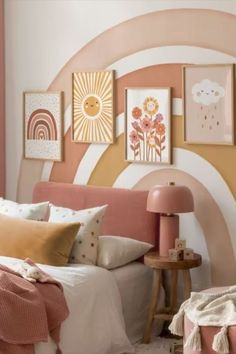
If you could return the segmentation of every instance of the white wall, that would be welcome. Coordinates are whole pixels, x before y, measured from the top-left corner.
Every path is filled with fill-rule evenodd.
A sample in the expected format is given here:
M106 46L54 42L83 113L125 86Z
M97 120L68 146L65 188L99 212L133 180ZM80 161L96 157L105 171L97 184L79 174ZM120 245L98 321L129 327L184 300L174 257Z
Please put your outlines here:
M5 43L6 49L5 53L6 59L6 129L7 197L15 199L20 162L22 154L22 93L26 90L46 90L49 85L66 62L81 48L89 41L107 29L130 18L160 9L184 7L201 8L213 8L236 13L235 1L207 1L203 0L197 1L188 1L128 0L55 0L5 0Z

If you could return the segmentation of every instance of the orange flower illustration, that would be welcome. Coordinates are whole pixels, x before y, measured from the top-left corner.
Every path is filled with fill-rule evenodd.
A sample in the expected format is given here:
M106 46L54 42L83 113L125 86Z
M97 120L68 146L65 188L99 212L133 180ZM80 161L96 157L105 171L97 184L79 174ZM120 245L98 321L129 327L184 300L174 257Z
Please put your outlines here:
M166 131L165 126L165 125L161 123L159 123L156 128L156 132L161 135L164 135L165 133L165 129Z
M136 131L134 130L132 130L129 135L130 141L135 144L136 143L140 140L138 135Z
M142 110L138 107L134 107L132 111L132 115L134 119L139 119L142 115Z
M148 118L144 118L141 122L141 127L143 131L144 132L148 132L152 129L153 125L153 124L152 120Z

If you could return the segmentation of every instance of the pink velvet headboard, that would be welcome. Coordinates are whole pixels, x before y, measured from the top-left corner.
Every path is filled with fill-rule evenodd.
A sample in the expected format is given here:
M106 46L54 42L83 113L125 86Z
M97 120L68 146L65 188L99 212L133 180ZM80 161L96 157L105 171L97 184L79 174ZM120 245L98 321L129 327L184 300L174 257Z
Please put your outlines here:
M52 182L39 182L35 187L33 193L33 202L49 201L54 204L60 206L67 207L78 210L108 204L107 210L103 220L103 234L110 235L117 235L130 237L139 240L149 242L155 245L158 245L159 227L159 218L157 214L151 213L146 211L146 204L148 191L142 191L105 187L86 186Z

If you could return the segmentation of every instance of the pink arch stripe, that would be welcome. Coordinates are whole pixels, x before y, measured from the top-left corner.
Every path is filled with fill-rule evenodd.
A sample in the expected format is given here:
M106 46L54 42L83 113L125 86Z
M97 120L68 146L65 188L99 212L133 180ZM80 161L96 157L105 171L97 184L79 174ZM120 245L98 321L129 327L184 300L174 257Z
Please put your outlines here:
M103 70L113 63L120 59L140 51L161 46L179 45L194 46L216 50L236 57L236 48L233 44L235 40L236 26L235 16L230 14L214 10L200 9L176 9L153 12L137 17L122 23L104 32L90 42L74 55L66 64L49 87L48 90L63 90L65 93L65 110L71 102L71 73L83 70ZM18 187L18 199L31 198L33 188L35 183L40 180L43 166L43 162L38 161L34 163L35 175L28 179L26 189L24 177L29 174L27 171L31 169L32 162L23 160L21 164ZM87 150L86 144L78 144L76 151L81 158ZM69 156L69 150L74 150L70 145L65 152L66 158ZM71 134L70 130L66 136L66 141ZM73 161L73 166L78 164ZM67 179L71 180L71 176Z
M167 64L165 65L157 65L141 69L128 74L115 81L116 101L116 110L115 114L116 116L123 112L124 112L124 87L145 86L151 86L172 87L172 93L173 97L181 97L181 64ZM65 160L63 163L59 162L54 162L50 177L50 181L54 181L72 183L81 160L86 152L89 145L87 144L76 144L71 141L71 137L69 133L67 133L64 140Z

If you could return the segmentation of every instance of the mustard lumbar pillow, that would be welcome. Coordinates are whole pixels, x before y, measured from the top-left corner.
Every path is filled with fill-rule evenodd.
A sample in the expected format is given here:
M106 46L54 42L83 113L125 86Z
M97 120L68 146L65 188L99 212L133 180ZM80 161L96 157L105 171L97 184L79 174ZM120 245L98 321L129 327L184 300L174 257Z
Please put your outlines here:
M31 258L34 262L39 263L58 266L63 266L67 264L74 240L80 226L80 223L52 223L15 218L0 214L0 255L23 259L27 258Z

